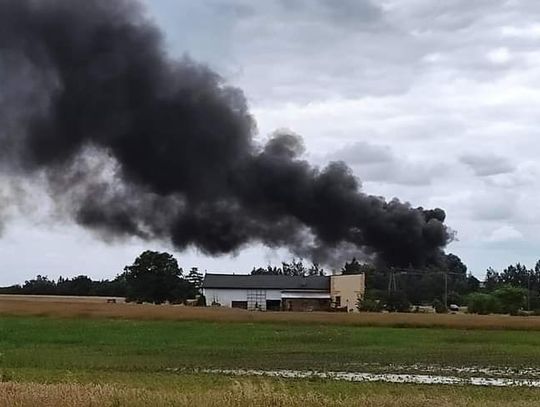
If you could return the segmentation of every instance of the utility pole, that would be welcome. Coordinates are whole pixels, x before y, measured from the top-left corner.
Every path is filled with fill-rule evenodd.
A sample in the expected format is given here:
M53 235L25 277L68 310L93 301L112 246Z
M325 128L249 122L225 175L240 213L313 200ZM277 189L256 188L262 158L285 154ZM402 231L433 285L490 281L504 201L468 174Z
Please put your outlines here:
M527 274L528 276L528 283L527 300L527 310L529 311L531 310L530 305L530 290L531 292L530 285L530 281L531 273L529 270Z
M394 292L397 291L397 287L395 275L395 271L392 269L389 275L388 288L388 293Z
M445 307L448 307L448 273L446 272L444 272L444 303Z

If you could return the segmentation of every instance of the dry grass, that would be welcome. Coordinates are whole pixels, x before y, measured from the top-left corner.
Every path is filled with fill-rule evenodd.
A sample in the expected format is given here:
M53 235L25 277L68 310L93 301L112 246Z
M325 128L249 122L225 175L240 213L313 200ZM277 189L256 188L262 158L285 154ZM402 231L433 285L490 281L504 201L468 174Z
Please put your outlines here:
M79 303L106 303L108 299L115 299L117 303L125 303L125 297L111 297L89 296L72 296L50 295L27 295L5 294L0 294L0 307L3 301L10 301L41 302Z
M269 406L314 406L346 406L419 407L436 405L440 407L461 406L507 406L514 407L535 405L530 396L524 397L498 398L498 394L488 394L486 398L456 389L441 389L441 391L426 391L422 388L403 387L388 391L379 391L357 392L353 394L343 395L338 394L330 396L313 391L303 392L291 392L285 386L270 382L257 382L237 382L229 388L195 392L183 392L179 390L155 391L141 388L117 387L108 385L13 383L0 383L0 407L33 407L38 405L42 407L117 406L226 406Z
M202 308L166 305L106 303L106 298L85 297L20 296L0 295L0 315L38 316L105 318L113 318L151 320L190 320L232 322L267 322L329 324L359 326L425 327L435 327L469 329L540 330L540 317L514 317L506 315L426 314L350 313L352 314L315 312L309 313L285 312L251 312L243 310L222 308Z

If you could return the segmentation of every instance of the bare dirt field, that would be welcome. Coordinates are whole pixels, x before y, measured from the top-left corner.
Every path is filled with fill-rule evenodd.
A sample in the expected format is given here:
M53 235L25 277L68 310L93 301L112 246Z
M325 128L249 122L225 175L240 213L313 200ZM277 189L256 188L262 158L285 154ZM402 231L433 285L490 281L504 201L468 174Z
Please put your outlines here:
M116 303L107 303L107 297L78 297L46 296L0 295L0 315L39 316L103 318L137 319L146 320L193 320L227 322L266 322L326 324L362 326L419 327L436 327L466 329L540 330L540 316L518 317L503 315L439 314L405 313L363 313L287 312L252 312L243 310L213 307L192 307L173 305L161 305L124 303L123 299L118 298Z

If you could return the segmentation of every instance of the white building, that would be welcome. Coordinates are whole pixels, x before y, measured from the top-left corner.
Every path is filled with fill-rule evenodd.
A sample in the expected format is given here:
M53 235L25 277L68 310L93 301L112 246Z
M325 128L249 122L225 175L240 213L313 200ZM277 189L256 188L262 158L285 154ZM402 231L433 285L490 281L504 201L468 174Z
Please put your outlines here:
M322 310L328 310L332 306L339 308L343 307L348 311L355 311L358 297L364 295L364 278L363 274L351 276L311 276L307 277L297 276L271 275L247 275L213 274L207 273L203 281L203 291L208 305L219 305L227 307L255 310L313 311Z

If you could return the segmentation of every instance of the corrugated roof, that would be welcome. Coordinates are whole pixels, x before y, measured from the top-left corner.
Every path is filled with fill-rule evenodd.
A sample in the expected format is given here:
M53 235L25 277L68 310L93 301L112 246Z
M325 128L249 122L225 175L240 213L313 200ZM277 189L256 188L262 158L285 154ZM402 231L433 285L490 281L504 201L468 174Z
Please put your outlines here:
M328 291L330 288L330 277L326 276L311 276L307 277L297 276L271 275L243 275L221 274L215 274L207 273L204 278L203 283L203 288L229 288L252 289L271 289L294 290L321 290Z

